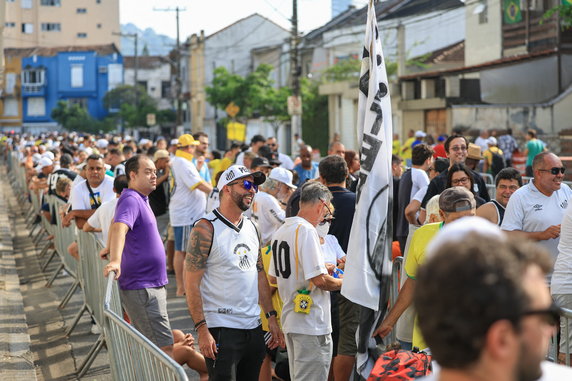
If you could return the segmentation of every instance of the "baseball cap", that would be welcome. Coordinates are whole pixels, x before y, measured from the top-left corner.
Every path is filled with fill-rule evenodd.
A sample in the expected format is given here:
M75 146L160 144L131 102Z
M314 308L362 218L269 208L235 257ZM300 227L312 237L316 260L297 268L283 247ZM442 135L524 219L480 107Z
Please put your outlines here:
M272 167L269 162L267 158L263 157L257 157L253 159L251 165L252 168L261 167Z
M447 212L460 212L476 208L476 203L475 199L473 195L467 188L458 186L456 187L452 187L445 190L440 194L439 203L439 207L442 211Z
M484 159L483 158L481 154L481 147L475 144L471 143L469 143L467 157L469 159L480 160Z
M415 132L415 137L424 138L426 135L426 133L420 130L419 130Z
M171 139L170 144L171 145L178 145L178 141L179 143L178 139Z
M154 161L156 161L163 158L169 158L169 152L166 150L160 149L162 150L158 150L154 153L153 160Z
M194 145L199 145L200 143L196 140L194 139L192 135L188 134L182 134L178 139L178 147L184 147Z
M54 153L50 151L47 151L42 154L42 158L48 158L53 161L55 157Z
M494 137L492 136L487 139L487 144L492 145L497 145L497 139Z
M39 171L38 172L42 170L43 168L48 166L53 165L53 161L47 157L42 157L39 161L37 167L35 168Z
M107 148L108 144L109 144L107 140L105 139L99 139L98 141L97 139L96 146L99 148Z
M289 187L295 189L298 187L292 184L293 176L292 172L284 168L278 167L277 168L273 168L270 173L269 178L280 182L283 183Z
M32 156L33 163L38 163L42 158L41 154L37 153L34 153Z
M243 177L253 176L254 180L254 184L258 185L262 184L266 180L266 176L261 172L259 171L251 173L245 166L239 165L232 165L226 170L222 173L216 187L220 190L225 186L230 183L238 179L245 178Z
M440 135L437 139L437 141L442 142L446 141L447 138L446 135Z

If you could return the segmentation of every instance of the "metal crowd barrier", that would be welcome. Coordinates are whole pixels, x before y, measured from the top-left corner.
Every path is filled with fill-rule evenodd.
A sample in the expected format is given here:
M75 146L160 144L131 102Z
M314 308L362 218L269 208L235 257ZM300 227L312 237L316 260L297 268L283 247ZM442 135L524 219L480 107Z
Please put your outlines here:
M392 271L391 283L390 292L390 309L394 306L397 300L399 292L400 286L400 276L404 258L402 256L398 256L393 260ZM390 334L390 343L395 343L397 340L396 333L396 329L393 329Z
M120 316L119 311L115 310L111 304L115 285L115 272L111 272L108 277L103 312L106 318L104 329L106 335L109 339L108 344L110 363L113 375L117 376L116 380L126 380L139 381L143 380L164 381L178 380L183 381L189 380L182 367L160 349L152 343Z
M572 309L563 308L562 307L561 323L564 319L564 330L560 332L561 339L562 341L562 337L568 338L570 333L569 330L569 325L572 321ZM552 337L551 344L552 342L552 347L548 356L548 360L552 361L557 362L560 351L558 339L558 334L557 333ZM566 366L571 366L570 357L572 350L572 343L568 343L565 353L565 362Z

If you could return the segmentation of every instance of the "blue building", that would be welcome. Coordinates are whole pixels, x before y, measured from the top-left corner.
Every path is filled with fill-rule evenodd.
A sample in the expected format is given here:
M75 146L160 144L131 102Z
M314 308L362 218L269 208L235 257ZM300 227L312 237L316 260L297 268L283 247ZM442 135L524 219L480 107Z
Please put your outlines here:
M87 109L90 115L97 119L101 119L109 114L103 104L103 98L108 91L123 83L123 59L119 51L114 44L78 47L34 48L21 60L21 88L23 123L24 128L41 129L53 129L58 125L51 117L51 113L59 101L63 100L73 104L78 104Z

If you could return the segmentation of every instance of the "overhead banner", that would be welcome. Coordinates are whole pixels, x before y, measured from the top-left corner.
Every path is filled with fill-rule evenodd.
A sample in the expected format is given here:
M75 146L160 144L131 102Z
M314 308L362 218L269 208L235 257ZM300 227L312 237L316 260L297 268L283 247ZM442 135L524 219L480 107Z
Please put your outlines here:
M379 321L386 313L391 280L392 210L393 181L391 169L392 141L392 124L391 103L388 88L388 81L373 0L369 1L365 38L359 84L358 115L358 140L361 146L361 168L356 197L356 208L349 240L343 286L341 292L346 298L361 306L357 338L358 352L356 367L362 377L367 378L375 361L374 353L376 343L371 336Z

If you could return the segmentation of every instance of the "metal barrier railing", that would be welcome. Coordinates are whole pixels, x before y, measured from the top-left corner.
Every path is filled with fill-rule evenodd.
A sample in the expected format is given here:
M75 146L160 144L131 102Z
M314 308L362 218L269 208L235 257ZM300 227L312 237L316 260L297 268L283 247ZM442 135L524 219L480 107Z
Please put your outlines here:
M394 306L397 300L399 292L400 286L400 281L401 271L403 264L403 256L397 256L393 261L392 267L392 271L390 293L390 309ZM393 329L390 334L390 343L395 343L397 339L396 333L396 329Z
M132 326L125 322L111 304L113 291L117 289L114 282L115 272L110 272L107 282L103 312L106 318L104 329L105 333L108 338L108 348L110 352L110 364L113 374L118 376L117 380L129 380L138 381L142 380L165 381L177 380L184 381L189 380L183 368L164 352L152 343Z
M570 334L569 329L569 325L572 321L572 309L562 308L561 322L563 320L564 330L561 330L560 334L561 338L568 338ZM552 337L552 346L549 357L551 354L555 358L548 358L552 361L557 362L560 351L557 334ZM565 349L565 362L566 366L570 366L570 357L572 350L572 343L568 342L568 344Z

